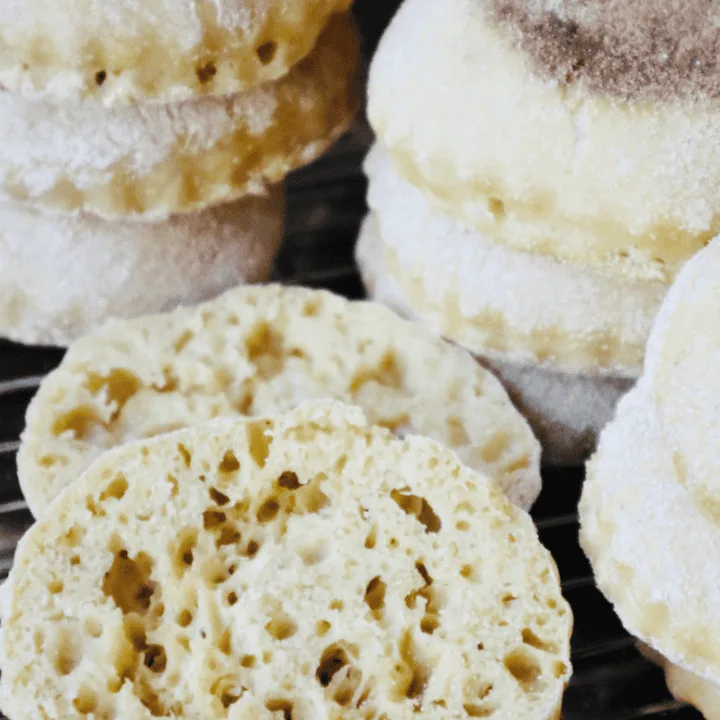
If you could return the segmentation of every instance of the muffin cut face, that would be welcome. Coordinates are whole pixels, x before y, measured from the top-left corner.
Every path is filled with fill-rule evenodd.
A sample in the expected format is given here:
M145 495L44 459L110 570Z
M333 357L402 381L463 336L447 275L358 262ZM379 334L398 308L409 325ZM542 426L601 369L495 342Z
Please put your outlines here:
M38 717L155 717L349 719L478 717L542 719L556 717L569 672L570 611L560 593L556 570L529 517L508 502L496 483L462 466L454 454L427 438L398 439L382 428L367 426L360 410L336 403L308 403L276 419L220 421L119 448L105 455L62 495L22 542L6 595L2 631L1 708L16 720Z
M400 433L426 434L456 450L466 464L486 471L497 479L515 503L527 509L540 493L539 446L525 421L512 405L498 381L464 352L375 304L348 301L326 292L277 286L239 288L209 303L163 315L110 324L73 345L58 369L45 378L28 411L18 462L21 485L33 511L38 517L59 492L78 477L104 450L134 440L197 424L216 417L257 415L287 411L306 399L331 397L362 406L372 421Z

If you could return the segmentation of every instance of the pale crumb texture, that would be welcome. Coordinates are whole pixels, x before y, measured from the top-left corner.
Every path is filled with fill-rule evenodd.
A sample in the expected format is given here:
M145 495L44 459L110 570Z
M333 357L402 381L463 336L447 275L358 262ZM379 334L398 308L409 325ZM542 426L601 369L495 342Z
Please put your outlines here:
M506 32L517 34L520 47L532 59L534 72L557 83L580 82L592 92L625 100L670 102L681 99L691 103L720 99L720 72L717 59L720 52L720 7L715 3L702 0L636 0L632 3L616 0L489 0L492 10Z
M717 312L720 301L720 240L715 240L686 265L667 297L650 338L646 359L646 372L652 396L665 437L673 454L673 461L680 480L694 496L699 507L720 525L720 461L717 450L720 445L720 409L717 404L720 391L716 362L720 351L720 319Z
M501 380L514 404L527 420L542 447L542 464L549 466L571 466L583 463L595 449L600 430L612 419L618 401L635 382L631 379L601 375L565 373L552 368L513 362L499 354L490 358L476 354L479 362L489 369ZM364 223L356 249L357 260L365 286L370 297L387 305L403 317L422 322L406 300L398 284L384 266L382 242L377 231L376 219L371 213Z
M89 101L75 104L29 101L11 92L0 93L0 133L5 140L0 147L0 198L72 212L87 211L108 218L162 219L173 213L188 212L250 194L264 194L268 183L279 182L290 171L317 158L347 129L360 102L357 74L358 34L349 17L334 18L312 53L284 77L241 94L221 97L205 97L167 105L150 104L113 108Z
M0 206L0 335L26 344L65 345L101 326L107 320L162 312L211 299L237 285L268 280L274 256L282 239L284 220L284 189L274 186L265 197L255 196L193 214L174 216L167 220L143 223L109 222L87 214L69 216L9 205Z
M672 455L664 441L646 383L642 382L620 402L616 419L602 433L598 451L590 462L580 504L581 544L591 562L598 586L612 603L626 628L671 662L715 683L720 683L720 651L716 639L720 633L720 603L718 599L720 584L720 528L700 510L674 471Z
M219 417L254 416L286 411L307 399L334 398L362 406L371 421L402 435L412 433L426 434L454 449L465 463L495 477L515 503L528 509L540 493L540 448L528 426L491 373L479 367L467 353L374 303L351 302L326 292L274 285L240 288L206 304L163 315L110 324L73 344L59 367L44 379L28 410L18 461L20 482L33 512L38 518L54 497L106 449Z
M605 272L644 278L672 279L684 262L720 231L720 103L627 102L593 93L581 82L560 83L537 75L530 58L518 50L511 33L489 17L492 0L407 0L394 18L373 60L369 90L369 119L403 177L425 191L435 205L499 243L576 263L596 265ZM398 88L402 88L402 102L397 102Z
M352 0L110 0L5 0L0 6L0 84L31 99L46 98L74 102L87 98L109 105L141 103L150 101L175 102L203 95L224 95L243 92L264 82L280 78L311 51L331 15L348 10Z
M636 377L641 367L648 335L667 288L666 283L607 276L592 268L563 263L552 258L514 250L434 209L420 190L400 177L381 145L376 145L366 160L365 169L370 181L368 196L393 274L416 311L442 333L478 354L501 354L518 362L537 363L572 372Z
M309 720L395 720L487 717L497 720L542 720L559 717L562 694L570 674L569 647L572 620L551 555L540 545L531 517L509 504L496 482L461 465L456 455L427 438L397 439L385 429L368 426L360 410L335 403L306 403L293 412L275 418L213 423L110 451L64 492L21 542L12 574L1 639L0 708L15 720L145 718Z

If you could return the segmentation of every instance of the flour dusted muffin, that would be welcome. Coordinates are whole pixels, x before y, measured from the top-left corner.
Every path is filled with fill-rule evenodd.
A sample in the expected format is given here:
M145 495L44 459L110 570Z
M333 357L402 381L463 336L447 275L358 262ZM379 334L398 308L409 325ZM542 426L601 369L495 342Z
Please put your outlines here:
M268 414L291 409L304 399L332 397L362 406L371 421L401 433L427 434L457 451L464 462L497 478L514 502L528 509L540 492L539 447L530 430L492 374L479 367L468 354L376 304L349 301L326 292L274 285L240 288L206 304L163 315L110 324L73 344L59 367L44 379L28 410L18 461L20 482L32 510L36 516L104 450L129 441L196 424L215 417Z
M717 316L717 308L720 301L720 241L715 240L686 265L669 293L650 338L646 359L646 372L653 402L666 440L673 454L673 463L679 479L693 494L700 508L720 524L720 463L717 450L720 439L720 413L717 408L720 391L716 361L720 350L720 322Z
M478 361L491 370L502 382L515 405L528 421L542 448L542 464L557 466L576 465L585 461L594 450L600 431L612 418L618 401L634 383L634 379L604 375L562 372L548 367L514 362L497 358L478 357ZM371 298L387 305L403 317L420 320L410 306L398 284L385 267L383 242L379 236L377 217L372 212L365 221L358 241L356 255L364 283Z
M284 190L272 187L266 196L253 196L200 212L149 223L108 222L87 214L72 216L44 212L13 205L0 206L0 335L24 343L64 345L95 329L109 319L133 317L208 300L237 285L267 280L283 231Z
M720 73L716 61L720 41L718 5L695 0L682 4L641 0L635 3L557 0L406 0L389 28L373 62L369 92L369 117L400 174L428 194L434 204L499 243L635 277L671 279L687 258L700 249L720 230Z
M392 275L416 314L437 331L474 352L509 362L544 365L555 370L636 378L642 365L646 341L667 288L666 283L607 276L592 268L575 266L506 247L432 208L421 191L400 177L391 164L386 152L377 144L364 165L370 181L368 198L382 242L383 264Z
M4 0L0 5L0 83L8 89L29 97L50 96L66 102L88 97L112 104L152 101L176 102L203 94L225 95L242 91L281 76L311 51L331 14L347 10L352 0L216 0L212 3L187 0Z
M237 95L199 98L164 106L159 104L109 108L90 101L74 104L46 101L29 101L14 93L0 93L0 132L5 140L0 148L0 198L68 211L89 211L105 217L159 219L175 213L192 211L248 194L263 194L268 183L281 181L288 172L317 158L348 126L360 101L357 82L358 37L348 17L336 17L324 32L315 50L282 78Z
M539 542L530 517L512 506L494 481L461 465L456 455L428 438L397 439L385 429L368 426L360 410L336 403L306 403L286 416L233 422L219 421L110 451L69 487L21 542L6 594L1 640L0 708L14 719L98 717L259 718L432 718L492 716L506 720L559 718L562 693L569 676L570 609L562 597L554 562Z
M645 380L641 380L638 386L621 401L616 419L603 432L597 454L588 465L587 476L580 505L581 543L592 564L598 586L612 603L626 628L673 664L717 685L720 681L720 653L717 642L720 632L720 606L717 601L720 584L720 528L701 509L679 479L673 463L673 453L666 444ZM675 692L691 701L691 696L680 688L677 672L670 672L670 678Z

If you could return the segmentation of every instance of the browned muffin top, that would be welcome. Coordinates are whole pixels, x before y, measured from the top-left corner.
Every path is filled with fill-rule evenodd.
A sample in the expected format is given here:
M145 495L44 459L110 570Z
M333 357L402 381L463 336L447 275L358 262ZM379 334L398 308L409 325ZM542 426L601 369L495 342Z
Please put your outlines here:
M716 0L488 0L493 18L511 31L523 50L531 59L538 74L565 83L582 81L593 92L626 100L699 100L720 98L720 2Z

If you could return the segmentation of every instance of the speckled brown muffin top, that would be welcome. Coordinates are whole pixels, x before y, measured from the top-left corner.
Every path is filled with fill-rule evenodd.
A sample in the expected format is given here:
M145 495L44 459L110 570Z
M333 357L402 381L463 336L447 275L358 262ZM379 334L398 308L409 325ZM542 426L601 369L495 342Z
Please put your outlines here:
M486 0L494 20L508 27L524 52L531 58L538 73L561 83L584 82L590 91L624 100L697 100L720 99L720 2L714 0L544 0Z

